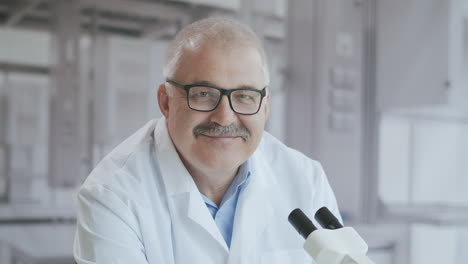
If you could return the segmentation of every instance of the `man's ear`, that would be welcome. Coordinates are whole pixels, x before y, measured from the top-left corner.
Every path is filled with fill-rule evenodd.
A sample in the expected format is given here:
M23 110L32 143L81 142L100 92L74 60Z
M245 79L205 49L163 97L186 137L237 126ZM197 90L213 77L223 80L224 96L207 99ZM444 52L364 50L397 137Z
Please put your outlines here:
M271 93L268 92L268 93L264 99L264 101L265 107L264 107L266 119L269 119L270 111L271 97Z
M167 120L169 112L169 97L166 90L165 83L161 83L158 89L157 95L159 107L161 112Z

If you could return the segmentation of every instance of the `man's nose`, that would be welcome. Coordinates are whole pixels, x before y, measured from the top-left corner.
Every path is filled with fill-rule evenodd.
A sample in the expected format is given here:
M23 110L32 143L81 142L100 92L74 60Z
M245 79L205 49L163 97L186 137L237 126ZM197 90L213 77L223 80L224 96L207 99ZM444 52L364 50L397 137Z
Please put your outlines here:
M216 109L212 111L211 117L211 121L214 122L218 123L219 125L226 126L231 124L234 123L237 117L235 112L231 109L229 102L229 100L227 96L222 96L219 104Z

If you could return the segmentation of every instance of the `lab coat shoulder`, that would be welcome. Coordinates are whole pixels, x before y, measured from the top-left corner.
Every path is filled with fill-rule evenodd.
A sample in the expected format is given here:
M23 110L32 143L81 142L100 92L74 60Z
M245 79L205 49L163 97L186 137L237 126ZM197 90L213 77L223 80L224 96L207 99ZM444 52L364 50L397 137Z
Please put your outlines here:
M341 219L333 190L330 187L329 182L321 164L317 161L310 158L301 152L289 147L267 132L265 132L260 145L257 151L264 159L265 163L269 166L272 173L269 177L273 177L272 182L275 182L283 191L294 195L286 195L281 199L287 199L287 203L300 207L311 214L323 206L327 206L331 211Z
M140 196L142 190L148 183L148 174L154 170L154 163L153 159L155 158L153 133L156 124L156 120L151 120L127 139L121 143L100 161L87 178L79 191L94 189L103 188L113 192L117 195L123 197L128 196L134 199Z
M133 169L137 166L147 162L147 160L139 160L140 157L148 156L148 153L152 151L153 141L152 134L157 121L152 120L116 147L101 160L85 181L84 186L93 184L112 183L119 184L115 180L123 178L137 182L141 182L141 179L138 174L134 174L130 175L131 179L126 177L125 175L120 175L119 172L124 172ZM134 161L141 161L141 164L131 164L136 162ZM112 176L110 172L114 173ZM118 177L116 178L116 173Z
M156 121L152 120L119 145L102 160L90 174L78 192L77 199L78 212L77 219L77 231L75 236L74 255L78 263L110 263L115 260L110 257L122 256L121 263L147 263L143 233L143 221L148 218L144 213L151 211L153 206L164 205L165 201L154 201L162 196L149 195L148 191L154 191L159 187L156 182L154 163L151 159L155 158L153 134ZM162 216L160 222L165 221Z

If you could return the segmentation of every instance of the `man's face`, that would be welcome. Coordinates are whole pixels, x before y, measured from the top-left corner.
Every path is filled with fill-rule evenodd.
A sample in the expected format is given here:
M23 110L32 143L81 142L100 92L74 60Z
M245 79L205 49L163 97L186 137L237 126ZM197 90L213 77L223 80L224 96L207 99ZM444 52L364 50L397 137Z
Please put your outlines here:
M230 107L227 96L223 96L217 108L211 112L200 112L193 110L188 107L185 91L166 82L159 87L158 96L161 111L166 118L169 133L175 146L186 166L190 169L204 170L217 169L235 169L245 161L256 149L261 139L269 110L269 97L264 98L259 112L254 115L241 115L234 112ZM260 90L265 86L261 57L255 48L245 46L241 46L229 49L209 44L205 44L195 50L185 50L179 62L178 67L172 80L182 84L208 83L219 88L230 89L250 87ZM195 136L194 129L206 125L233 126L239 128L244 128L251 134L248 138L226 134L214 135L204 135L203 130L201 134ZM167 95L164 85L171 86L171 96Z

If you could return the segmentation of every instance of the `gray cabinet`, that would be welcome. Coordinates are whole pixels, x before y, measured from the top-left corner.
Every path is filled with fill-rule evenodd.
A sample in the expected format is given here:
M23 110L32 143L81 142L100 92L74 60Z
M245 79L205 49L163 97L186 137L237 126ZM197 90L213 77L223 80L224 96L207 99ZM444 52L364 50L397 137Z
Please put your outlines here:
M452 109L461 109L468 104L468 72L466 20L463 8L463 0L379 0L377 4L377 72L378 106L383 111L397 108L404 109L423 108Z

